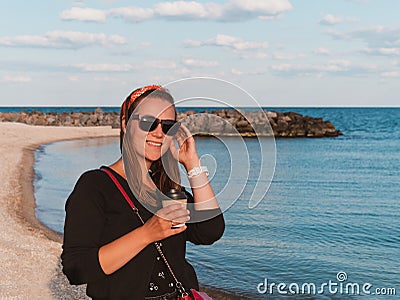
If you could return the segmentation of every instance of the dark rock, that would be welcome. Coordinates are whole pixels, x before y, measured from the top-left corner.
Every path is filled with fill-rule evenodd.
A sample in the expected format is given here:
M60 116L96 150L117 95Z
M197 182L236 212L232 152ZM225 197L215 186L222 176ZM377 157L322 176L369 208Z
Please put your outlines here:
M84 125L84 124L88 123L87 122L90 118L90 116L86 114L84 114L80 119L80 123Z
M282 132L286 131L288 128L289 124L285 121L281 119L279 119L277 123L277 131Z
M96 108L94 112L96 114L102 114L105 112L100 108Z
M278 116L276 112L270 111L266 113L268 118L271 119L276 119L277 117Z
M241 120L237 122L236 125L237 128L246 127L248 127L249 123L249 122L245 120Z

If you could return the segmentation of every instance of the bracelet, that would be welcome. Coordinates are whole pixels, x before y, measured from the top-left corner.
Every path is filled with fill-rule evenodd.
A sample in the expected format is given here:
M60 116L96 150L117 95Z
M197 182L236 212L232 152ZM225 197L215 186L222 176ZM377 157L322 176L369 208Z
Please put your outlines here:
M188 178L192 178L202 173L206 173L207 177L209 175L208 168L205 166L201 166L199 167L195 167L188 171L187 176L188 174Z

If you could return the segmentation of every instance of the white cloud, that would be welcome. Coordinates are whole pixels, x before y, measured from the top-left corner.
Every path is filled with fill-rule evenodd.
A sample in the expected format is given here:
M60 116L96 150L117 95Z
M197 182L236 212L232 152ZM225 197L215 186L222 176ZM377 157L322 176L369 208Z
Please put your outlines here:
M4 82L19 83L27 83L32 81L32 79L30 76L22 75L5 75L1 77L0 81Z
M34 35L6 36L0 37L0 46L17 47L32 47L55 48L61 48L74 49L97 45L106 46L112 46L125 44L127 40L123 37L118 35L107 35L103 33L93 33L74 31L68 31L57 30L51 31L43 35Z
M233 75L238 75L239 76L245 74L241 71L233 68L232 67L231 72Z
M341 18L333 16L334 15L327 14L329 15L325 15L319 22L320 24L327 25L334 25L338 23L341 23Z
M358 22L359 20L355 18L347 17L335 16L331 14L326 14L319 22L319 24L324 25L334 25L342 23L351 23Z
M269 20L277 17L289 10L293 8L288 0L233 0L223 3L209 2L205 3L198 1L166 1L156 3L152 8L136 7L123 7L106 10L102 10L86 8L74 7L61 13L61 20L70 20L87 21L104 22L107 16L120 17L128 21L134 22L138 22L151 19L160 19L189 21L194 20L209 20L227 22L231 22L254 19Z
M154 69L172 69L176 68L176 63L169 61L157 60L159 61L153 60L155 61L145 61L140 64L123 64L103 63L99 63L95 64L91 63L84 63L69 65L64 65L61 67L67 68L71 68L78 69L85 72L106 72L104 73L111 72L127 72L135 70L144 70L145 68ZM100 76L96 78L101 78Z
M134 70L138 68L139 67L129 64L93 64L81 63L83 64L78 64L72 65L72 67L88 72L125 72Z
M59 31L52 31L47 33L46 35L49 40L55 43L70 45L78 44L79 45L101 45L105 46L110 45L118 45L125 44L127 40L123 37L118 35L111 35L107 36L106 34L102 33L92 33L72 31L63 31L57 30Z
M361 51L361 52L373 55L390 56L400 56L400 48L380 48L372 49L368 48Z
M328 49L321 47L319 48L318 48L313 51L315 55L316 54L321 55L325 55L329 56L332 55L332 52Z
M362 64L355 64L350 61L346 60L332 60L325 64L276 64L271 66L270 70L274 73L281 75L298 76L312 76L321 77L328 74L335 75L346 75L353 76L364 75L371 72L377 71L376 67L372 65Z
M85 21L90 22L106 22L107 12L102 10L89 8L73 7L71 9L63 11L60 15L60 19L68 21L73 20Z
M221 17L217 20L222 21L240 21L254 19L269 20L278 17L285 12L291 10L293 7L288 0L254 0L250 1L246 0L233 0L223 5Z
M336 31L338 30L329 29L324 31L326 33L337 39L350 40L351 38L351 37L348 33L344 32Z
M280 0L254 0L250 1L246 0L234 0L229 3L233 6L243 11L254 12L258 12L264 15L275 15L279 14L284 11L289 10L293 8L289 1L285 0L284 1Z
M231 74L234 75L238 76L249 75L261 75L266 73L266 70L257 70L247 71L243 71L233 68L231 70Z
M186 58L182 60L183 65L184 65L187 67L214 67L219 65L217 61L201 60L190 58Z
M305 56L306 55L299 53L301 54L297 54L279 53L274 53L273 56L274 59L281 60L292 60L300 58L304 58Z
M351 68L352 64L350 61L346 60L333 60L329 62L327 64L315 67L318 70L330 72L340 72L347 71Z
M188 76L186 75L190 74L191 71L187 68L183 67L185 68L183 68L176 70L177 75L178 74Z
M194 1L175 1L171 2L163 2L157 3L154 7L154 11L157 16L162 17L187 20L196 19L217 19L222 17L223 11L222 6L214 3L202 3Z
M255 52L257 53L251 52L246 52L241 55L242 60L243 59L265 59L269 57L269 55L267 53L263 52Z
M147 61L143 62L143 64L142 68L161 69L175 69L177 66L175 62L164 60L154 60L150 61Z
M281 18L282 15L279 15L275 16L259 16L258 19L261 20L266 21L273 20Z
M152 45L152 43L150 42L142 42L138 45L139 47L140 48L144 48L153 46Z
M138 22L153 18L154 16L154 12L153 10L148 8L132 7L120 7L122 8L117 8L109 10L108 14L114 17L119 17L132 22Z
M400 46L400 27L390 26L373 26L371 27L363 28L355 30L349 31L341 31L331 30L325 31L331 35L335 38L347 41L355 41L365 43L367 47L359 51L362 53L372 55L395 56L399 56Z
M268 43L266 42L246 41L241 38L222 34L218 34L216 37L205 41L197 41L189 40L185 42L186 46L196 47L205 46L212 46L228 48L233 50L242 51L262 49L268 48Z
M371 27L363 28L355 30L342 32L334 30L327 30L326 32L334 37L339 39L348 40L361 41L367 43L372 48L381 47L385 46L386 47L400 45L400 27L386 26L373 26Z
M50 43L46 37L35 35L21 35L12 37L6 36L4 36L0 37L0 45L3 46L31 46L35 47L36 46L40 46L44 47L49 46Z
M191 40L187 40L184 42L185 46L192 47L198 47L203 45L203 43L199 41Z
M400 72L398 71L391 71L387 72L384 72L380 75L384 78L399 78L400 76Z

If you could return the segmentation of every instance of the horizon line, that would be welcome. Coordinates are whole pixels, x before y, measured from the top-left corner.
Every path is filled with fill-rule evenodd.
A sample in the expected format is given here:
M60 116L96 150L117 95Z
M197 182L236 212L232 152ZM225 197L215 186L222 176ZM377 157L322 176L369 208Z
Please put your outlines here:
M390 105L367 105L363 106L357 105L348 105L344 106L336 105L320 105L316 106L304 105L306 106L298 105L267 105L255 106L253 105L249 106L241 105L237 105L229 107L223 106L201 106L197 105L193 106L180 106L178 105L175 107L180 108L225 108L229 109L234 108L255 108L262 107L275 108L273 107L280 108L286 108L284 107L293 108L400 108L400 106ZM69 105L71 106L65 105L0 105L0 108L51 108L86 108L84 107L91 108L118 108L121 106L107 105Z

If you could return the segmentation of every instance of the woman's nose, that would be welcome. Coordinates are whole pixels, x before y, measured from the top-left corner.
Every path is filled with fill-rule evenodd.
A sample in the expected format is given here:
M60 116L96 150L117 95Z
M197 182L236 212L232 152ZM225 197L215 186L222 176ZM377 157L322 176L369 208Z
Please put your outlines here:
M158 124L155 130L152 131L151 134L156 137L163 137L163 133L161 124Z

